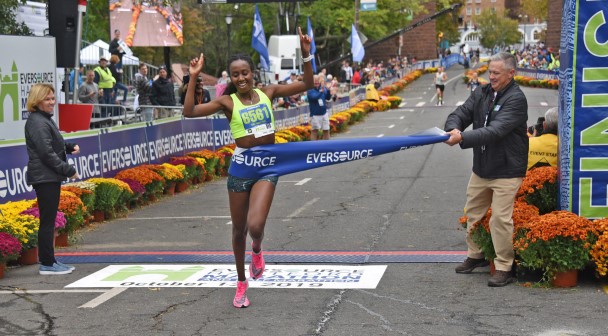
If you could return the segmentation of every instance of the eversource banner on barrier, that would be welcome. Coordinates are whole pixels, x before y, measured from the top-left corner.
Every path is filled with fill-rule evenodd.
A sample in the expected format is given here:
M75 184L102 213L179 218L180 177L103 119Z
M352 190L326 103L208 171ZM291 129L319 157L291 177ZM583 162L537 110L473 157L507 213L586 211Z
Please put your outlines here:
M606 21L608 14L608 1L565 0L562 19L560 90L560 167L560 207L577 213L581 216L589 218L599 218L608 216L608 38L608 25Z

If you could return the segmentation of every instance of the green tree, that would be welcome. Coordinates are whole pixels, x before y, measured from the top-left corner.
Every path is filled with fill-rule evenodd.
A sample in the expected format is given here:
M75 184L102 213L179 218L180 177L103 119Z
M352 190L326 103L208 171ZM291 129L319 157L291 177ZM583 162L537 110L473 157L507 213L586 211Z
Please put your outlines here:
M463 5L462 7L451 14L441 16L436 19L436 27L437 33L443 33L443 39L448 41L450 45L460 42L460 33L458 30L458 20L460 13L464 8ZM441 2L437 2L437 11L457 3L464 5L465 0L453 0L446 4L445 1Z
M494 12L490 10L487 10L482 12L477 21L480 38L480 44L485 48L493 48L497 46L502 48L519 42L521 41L521 35L518 31L518 22L508 18L500 11Z
M102 0L96 1L87 1L87 10L83 20L83 30L82 35L83 45L85 41L92 43L98 40L102 40L109 43L111 39L109 20L109 5L108 1Z
M0 15L3 19L0 22L0 35L19 35L23 36L32 35L31 31L24 23L20 23L16 21L15 13L18 8L19 3L25 3L25 0L0 0Z
M540 21L546 21L548 14L548 6L549 0L526 0L522 1L522 5L523 13L528 15L530 20L538 19Z

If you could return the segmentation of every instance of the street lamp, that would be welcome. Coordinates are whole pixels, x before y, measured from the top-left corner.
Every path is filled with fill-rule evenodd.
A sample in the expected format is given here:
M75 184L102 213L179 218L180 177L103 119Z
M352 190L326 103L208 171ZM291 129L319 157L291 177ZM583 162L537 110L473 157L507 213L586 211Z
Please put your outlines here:
M231 36L230 32L231 24L233 19L230 13L225 16L225 21L227 25L227 34L228 42L227 40L228 50L228 58L230 57L230 53L231 47L230 43L231 41L230 36Z
M523 46L522 50L525 50L526 48L526 25L528 17L528 15L524 14L525 15L519 14L518 16L521 20L523 17L524 27L523 42Z

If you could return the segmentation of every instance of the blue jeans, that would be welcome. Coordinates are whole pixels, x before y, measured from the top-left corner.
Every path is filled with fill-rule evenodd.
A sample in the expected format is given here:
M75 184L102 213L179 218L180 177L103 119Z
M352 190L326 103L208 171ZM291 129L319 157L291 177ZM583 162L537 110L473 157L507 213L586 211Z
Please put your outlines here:
M100 103L103 104L113 104L113 89L111 88L103 88L103 96ZM112 108L108 106L102 106L101 109L101 115L102 119L104 117L111 116L112 112Z
M118 98L118 93L117 95L118 90L122 90L124 92L124 96L123 101L124 103L127 99L128 91L128 87L122 83L121 82L117 82L114 87L113 89L114 97Z

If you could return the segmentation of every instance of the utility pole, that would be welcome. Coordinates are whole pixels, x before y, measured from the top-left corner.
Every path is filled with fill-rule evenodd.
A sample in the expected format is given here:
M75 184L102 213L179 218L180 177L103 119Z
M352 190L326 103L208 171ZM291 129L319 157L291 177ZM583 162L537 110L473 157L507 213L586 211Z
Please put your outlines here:
M359 31L359 16L360 4L360 0L355 0L355 13L354 24L357 31Z

